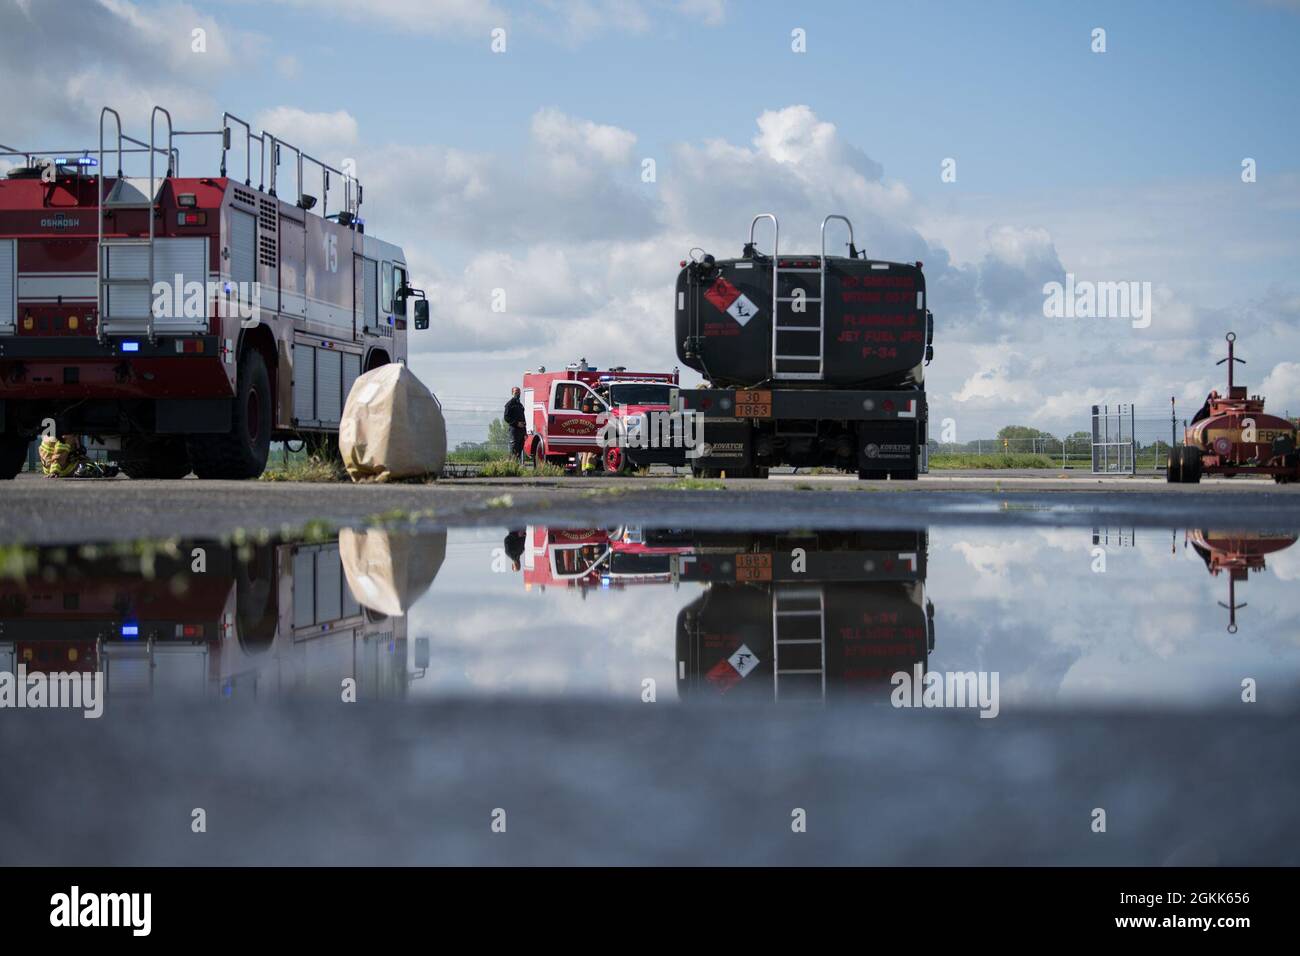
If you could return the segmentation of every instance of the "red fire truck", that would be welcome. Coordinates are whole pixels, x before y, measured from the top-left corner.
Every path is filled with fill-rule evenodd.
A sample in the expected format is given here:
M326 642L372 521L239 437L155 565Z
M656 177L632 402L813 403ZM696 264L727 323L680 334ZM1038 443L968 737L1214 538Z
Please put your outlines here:
M689 553L689 548L680 544L648 541L639 526L610 529L528 526L520 559L526 590L549 587L586 588L621 588L631 584L670 583L673 556Z
M366 233L360 210L364 191L355 178L226 112L217 130L176 130L166 109L153 107L148 141L123 134L119 113L107 107L100 114L98 148L75 151L25 150L0 145L0 159L13 166L0 181L0 478L11 478L20 470L29 443L39 431L91 436L119 449L121 471L134 478L253 478L264 469L271 439L327 443L335 436L348 389L361 372L406 358L407 302L415 298L415 326L428 327L428 301L410 285L402 249ZM182 176L177 141L215 137L221 156L219 175ZM245 178L227 176L227 156L242 138ZM282 158L297 165L294 181L286 190L277 177ZM305 171L320 172L318 195L309 194ZM260 162L255 187L250 164L255 151ZM329 209L331 185L343 200Z
M362 698L400 697L428 661L428 640L417 638L408 646L408 616L384 614L383 582L402 581L401 601L408 609L431 585L445 558L446 534L439 532L409 537L373 530L363 534L382 536L382 545L364 553L385 558L384 564L349 565L346 539L305 542L273 541L237 546L210 539L182 540L174 551L126 555L107 549L83 553L54 548L33 549L21 564L30 572L0 579L0 672L15 673L19 663L30 672L101 672L111 700L128 694L169 697L338 696L342 678L354 678ZM204 554L204 573L193 573L193 554ZM365 585L382 591L367 594L356 571L365 570Z
M559 371L548 372L544 366L523 375L522 400L529 424L523 452L539 468L545 461L568 468L575 468L579 454L592 453L600 470L614 475L655 464L682 465L687 461L681 412L673 415L680 373L629 372L623 367L597 369L582 359Z

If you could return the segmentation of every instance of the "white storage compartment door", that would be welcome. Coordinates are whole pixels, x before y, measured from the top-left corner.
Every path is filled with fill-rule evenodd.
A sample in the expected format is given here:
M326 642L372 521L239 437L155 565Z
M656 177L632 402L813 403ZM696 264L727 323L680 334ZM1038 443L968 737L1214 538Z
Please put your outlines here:
M210 306L207 293L208 238L204 237L156 238L153 243L154 283L166 283L167 290L154 317L155 330L171 332L201 332L207 330ZM155 299L153 291L142 286L108 286L106 306L110 331L114 317L122 319L142 318L149 315ZM104 249L106 277L118 279L148 279L148 245L135 246L108 246ZM187 287L196 282L203 292L196 300L187 294Z
M337 425L341 419L342 403L342 388L341 353L331 349L318 348L315 355L316 391L316 419L323 424Z
M293 392L294 417L298 424L306 424L314 421L315 407L315 349L309 345L294 344Z
M0 240L0 334L14 334L16 330L16 291L17 287L16 274L16 240L12 239Z
M230 248L231 252L230 267L230 278L233 282L250 284L256 280L256 218L252 213L232 208L230 212Z
M345 404L354 383L360 374L361 355L349 353L342 353L343 375L342 400Z

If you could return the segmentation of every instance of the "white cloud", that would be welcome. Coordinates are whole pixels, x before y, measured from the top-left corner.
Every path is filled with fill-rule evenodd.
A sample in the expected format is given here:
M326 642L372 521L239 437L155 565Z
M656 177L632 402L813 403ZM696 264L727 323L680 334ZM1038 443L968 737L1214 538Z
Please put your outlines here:
M258 113L254 120L254 126L272 133L278 138L286 141L328 162L334 157L341 157L342 152L358 142L358 124L356 119L345 110L330 112L309 112L294 107L280 106Z
M485 32L507 22L506 14L496 5L485 0L369 0L359 3L354 0L269 0L274 3L301 8L311 14L327 13L355 22L380 22L403 32L424 34Z

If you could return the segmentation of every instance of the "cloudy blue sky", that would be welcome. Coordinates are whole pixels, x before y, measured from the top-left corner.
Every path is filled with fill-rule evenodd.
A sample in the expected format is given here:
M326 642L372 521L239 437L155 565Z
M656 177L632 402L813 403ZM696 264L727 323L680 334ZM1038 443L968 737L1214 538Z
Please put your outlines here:
M413 339L412 365L451 409L452 442L478 437L523 368L586 357L597 364L674 365L671 283L688 247L735 256L755 212L780 214L784 248L810 248L827 212L849 214L871 256L925 262L937 324L937 358L930 370L932 432L951 417L960 440L984 437L1011 421L1063 432L1085 427L1090 403L1124 401L1163 415L1172 395L1187 409L1217 383L1223 332L1236 330L1248 382L1266 393L1272 408L1300 413L1300 1L1115 3L776 3L733 0L587 0L520 3L454 0L272 0L178 3L118 0L0 0L0 142L62 146L93 142L99 106L114 105L140 130L154 102L170 105L180 127L215 127L223 109L254 119L329 160L353 160L365 185L368 229L402 244L433 305L435 328ZM1139 330L1123 319L1045 319L1042 286L1069 273L1087 281L1150 281L1155 296L1151 326ZM507 312L492 312L492 289L506 289ZM1254 159L1257 181L1242 182L1244 159ZM206 30L206 52L193 51L193 30ZM956 181L941 181L944 160L955 159ZM792 51L793 30L805 31L806 52ZM655 160L655 182L642 182L644 159ZM492 52L495 29L505 30L505 52ZM1105 53L1093 52L1095 29L1105 29Z

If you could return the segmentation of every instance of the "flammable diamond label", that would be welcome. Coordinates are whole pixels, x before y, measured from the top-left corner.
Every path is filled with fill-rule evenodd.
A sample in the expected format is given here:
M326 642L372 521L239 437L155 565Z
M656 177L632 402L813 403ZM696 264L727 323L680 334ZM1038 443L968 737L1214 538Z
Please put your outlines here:
M704 298L721 311L726 311L729 307L741 294L738 289L724 278L720 277L704 292Z

